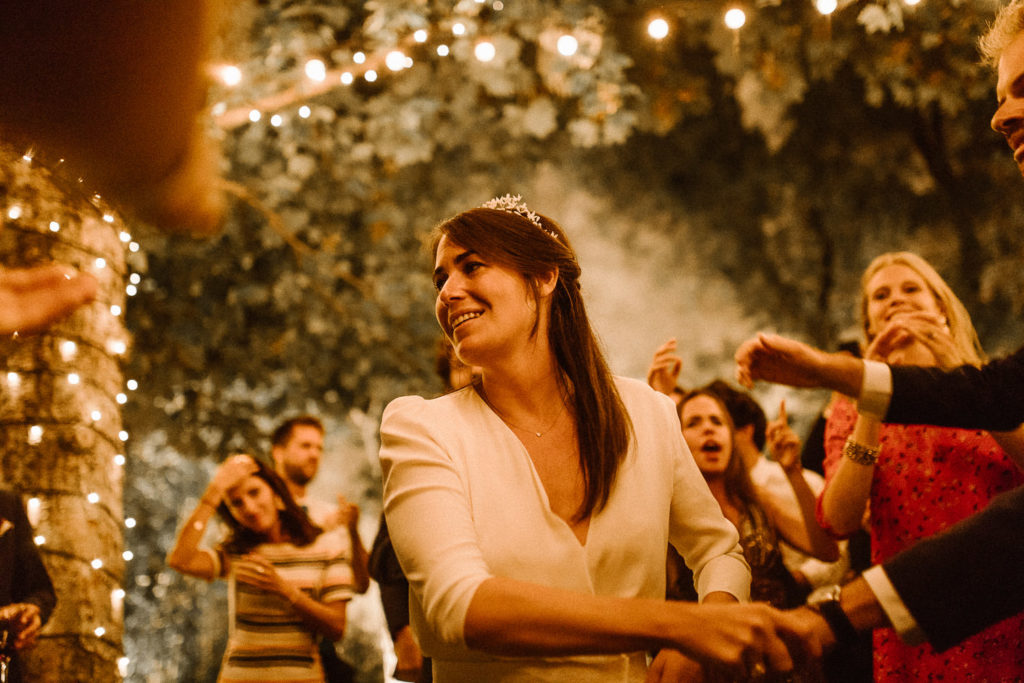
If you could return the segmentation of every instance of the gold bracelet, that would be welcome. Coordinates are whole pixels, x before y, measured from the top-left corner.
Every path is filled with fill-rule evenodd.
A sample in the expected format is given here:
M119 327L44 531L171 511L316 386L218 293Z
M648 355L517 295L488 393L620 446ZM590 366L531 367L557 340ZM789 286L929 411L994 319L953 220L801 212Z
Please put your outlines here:
M876 464L880 454L880 448L867 446L854 441L852 437L849 437L844 444L842 452L843 456L858 464L870 466Z

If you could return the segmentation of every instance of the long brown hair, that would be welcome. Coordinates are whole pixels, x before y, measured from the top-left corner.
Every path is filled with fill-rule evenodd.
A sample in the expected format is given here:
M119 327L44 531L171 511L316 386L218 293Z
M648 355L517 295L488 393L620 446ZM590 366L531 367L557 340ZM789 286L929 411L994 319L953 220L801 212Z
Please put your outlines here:
M538 280L556 270L559 276L551 299L549 326L549 342L560 370L558 381L565 394L570 397L576 424L584 486L584 499L576 515L577 520L584 520L607 503L619 467L625 457L632 435L630 420L588 319L580 289L580 266L568 239L557 222L538 214L543 229L525 217L499 209L475 208L452 217L435 227L432 251L435 257L440 239L445 236L452 242L519 273L531 289L536 303L540 298ZM538 312L531 334L536 334L540 323Z
M261 459L250 456L259 469L253 475L264 480L283 503L284 509L277 511L280 517L282 529L289 542L297 546L306 546L313 542L323 531L320 527L314 524L294 500L282 478ZM217 513L229 528L228 534L220 546L229 553L236 554L244 554L268 540L265 535L253 531L236 520L224 500L217 506Z

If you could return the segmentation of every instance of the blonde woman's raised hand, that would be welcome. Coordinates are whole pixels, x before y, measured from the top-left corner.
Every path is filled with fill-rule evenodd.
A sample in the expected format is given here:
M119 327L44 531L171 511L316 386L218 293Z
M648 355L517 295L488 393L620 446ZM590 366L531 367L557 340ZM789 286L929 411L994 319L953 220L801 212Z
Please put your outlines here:
M782 466L785 471L789 472L800 471L802 467L800 456L801 440L789 425L784 399L780 403L778 418L769 422L766 428L766 437L771 458Z

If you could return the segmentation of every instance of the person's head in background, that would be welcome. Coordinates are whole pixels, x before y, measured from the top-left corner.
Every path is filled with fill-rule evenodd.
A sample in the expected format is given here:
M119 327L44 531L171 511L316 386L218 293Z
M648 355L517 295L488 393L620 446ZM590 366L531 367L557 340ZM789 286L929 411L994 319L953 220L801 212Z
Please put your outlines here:
M910 252L889 252L880 255L871 262L862 275L858 311L862 327L868 347L881 331L899 316L911 314L925 314L933 316L940 324L940 331L950 337L955 350L956 364L980 365L985 357L969 315L964 306L942 278L929 263L919 256ZM906 355L917 364L936 365L936 358L930 350L923 348L916 354L913 349L925 346L919 343L913 345Z
M762 453L766 443L766 434L767 418L762 408L749 393L737 389L722 380L714 380L704 388L709 391L714 392L721 400L729 414L734 428L734 447L748 469L753 467Z
M1024 90L1019 85L1024 72L1024 0L1013 0L998 12L988 31L979 39L979 46L984 63L996 67L998 78L996 88L997 109L991 121L991 128L1004 136L1013 152L1013 158L1024 175L1024 122Z
M257 465L257 471L243 479L226 491L216 511L229 528L228 535L223 544L224 548L233 553L246 553L261 543L285 540L299 546L310 544L322 531L312 523L293 498L284 480L266 463L260 459L247 454L235 454L228 457L248 457Z
M728 408L719 388L711 384L686 393L679 405L679 412L682 434L703 476L708 482L719 481L723 483L726 494L734 504L741 504L754 499L755 494L744 462L736 448L736 430Z
M277 471L285 480L293 496L300 498L304 495L306 487L317 473L323 452L323 442L325 431L322 423L317 417L310 415L299 415L286 420L276 427L271 436L271 454Z

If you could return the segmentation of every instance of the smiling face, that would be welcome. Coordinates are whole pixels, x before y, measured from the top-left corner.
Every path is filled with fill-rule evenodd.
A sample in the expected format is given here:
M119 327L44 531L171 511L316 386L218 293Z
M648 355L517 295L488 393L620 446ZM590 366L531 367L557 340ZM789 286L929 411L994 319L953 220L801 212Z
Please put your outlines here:
M438 293L435 306L436 317L445 335L450 339L458 357L464 364L486 367L505 355L515 352L536 339L546 339L546 327L542 308L529 284L520 274L457 244L444 235L438 243L433 280ZM544 295L545 289L542 284L540 294Z
M1024 32L1009 43L1000 57L997 68L998 76L996 91L998 106L997 110L991 121L992 129L1004 135L1013 153L1013 158L1024 175Z
M733 448L731 423L722 404L710 396L703 394L699 394L686 401L681 410L681 425L684 438L700 470L706 479L724 476L728 467Z
M934 295L922 276L912 268L895 262L878 270L868 281L865 291L867 332L869 339L878 334L895 315L916 311L931 312L941 317L943 312Z
M226 492L224 499L228 509L232 516L239 524L256 533L270 536L274 535L274 530L279 528L280 523L279 510L284 504L264 478L251 474Z

